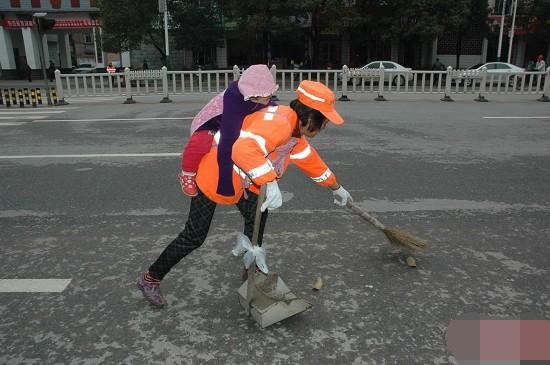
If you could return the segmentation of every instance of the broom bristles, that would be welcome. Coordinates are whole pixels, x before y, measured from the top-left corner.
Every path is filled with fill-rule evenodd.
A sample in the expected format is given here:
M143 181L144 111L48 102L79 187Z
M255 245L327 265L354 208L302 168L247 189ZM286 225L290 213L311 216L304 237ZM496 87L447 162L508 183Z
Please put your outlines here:
M386 227L383 231L387 238L393 243L397 245L404 246L416 250L422 250L427 248L427 241L420 239L405 231L399 229Z

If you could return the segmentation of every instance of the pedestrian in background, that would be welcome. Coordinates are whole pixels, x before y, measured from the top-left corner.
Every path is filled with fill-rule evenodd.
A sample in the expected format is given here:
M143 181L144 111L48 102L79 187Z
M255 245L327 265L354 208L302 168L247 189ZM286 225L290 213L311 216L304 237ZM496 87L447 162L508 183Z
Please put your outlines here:
M545 72L546 68L544 57L541 53L539 56L538 54L537 60L535 66L535 70L538 72Z
M55 66L53 62L53 61L50 60L48 70L48 77L50 82L54 82L53 81L55 77Z
M444 70L445 68L444 64L440 62L439 58L436 58L436 59L433 65L432 66L432 70Z
M195 180L195 176L200 162L203 156L210 151L213 137L216 131L220 129L221 137L218 150L219 172L219 180L217 190L219 194L229 196L234 194L232 180L233 162L231 158L232 147L239 135L244 118L248 115L263 108L270 103L272 94L279 88L274 81L270 71L266 64L253 65L246 69L238 80L230 84L226 90L216 96L196 115L191 124L191 136L183 150L181 162L181 171L179 178L183 193L191 197L197 196L198 192Z
M30 66L25 62L23 66L23 70L24 76L28 81L28 82L32 82L32 70Z

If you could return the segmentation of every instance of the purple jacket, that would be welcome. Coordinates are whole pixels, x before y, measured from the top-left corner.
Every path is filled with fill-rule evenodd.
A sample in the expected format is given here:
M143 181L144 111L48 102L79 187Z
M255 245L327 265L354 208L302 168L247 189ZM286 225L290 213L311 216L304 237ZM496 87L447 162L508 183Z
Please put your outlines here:
M245 101L243 96L239 90L236 82L232 82L226 90L215 97L200 111L194 119L191 126L191 133L193 133L210 120L221 115L220 128L221 134L218 149L219 181L218 182L217 193L222 195L229 196L234 195L234 190L232 182L233 162L231 158L232 147L239 136L243 121L246 116L259 110L266 106L250 101ZM271 105L275 105L272 101Z

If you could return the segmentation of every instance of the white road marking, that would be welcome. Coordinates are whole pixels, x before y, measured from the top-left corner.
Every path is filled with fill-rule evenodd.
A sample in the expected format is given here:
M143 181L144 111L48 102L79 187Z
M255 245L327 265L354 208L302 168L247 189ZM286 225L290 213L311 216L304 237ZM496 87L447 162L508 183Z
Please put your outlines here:
M20 111L0 111L0 115L6 115L31 114L56 114L65 113L65 110L55 110L35 111L26 111L22 110Z
M34 120L38 118L39 119L47 118L47 116L41 116L43 115L35 116L26 116L22 115L24 116L12 116L6 117L0 116L0 120L8 120L25 119Z
M22 125L27 123L25 122L2 122L4 123L0 123L0 127L5 126L17 126Z
M95 103L109 101L124 98L121 96L116 96L118 97L108 98L103 98L105 97L99 98L92 97L88 98L66 98L66 101L72 103L76 102L81 103Z
M550 119L550 116L535 116L531 117L521 116L503 116L499 117L482 117L485 119Z
M34 159L57 158L94 158L117 157L177 157L181 156L181 153L135 153L133 154L90 154L68 155L11 155L0 156L0 159Z
M64 291L71 281L73 279L0 279L0 293L17 292L60 292Z
M43 120L39 122L89 122L112 121L138 121L161 120L192 120L194 117L151 117L149 118L108 118L102 119L98 118L96 119L53 119Z

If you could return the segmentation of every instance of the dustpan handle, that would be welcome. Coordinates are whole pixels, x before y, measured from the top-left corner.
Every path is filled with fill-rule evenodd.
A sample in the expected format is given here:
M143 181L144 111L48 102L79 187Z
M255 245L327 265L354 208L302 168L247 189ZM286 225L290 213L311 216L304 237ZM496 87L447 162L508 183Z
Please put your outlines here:
M265 185L261 185L260 190L257 201L257 205L255 215L255 216L252 239L252 245L254 246L258 244L258 240L261 222L261 215L262 217L261 207L263 203L265 200L266 194L267 184L263 184Z

